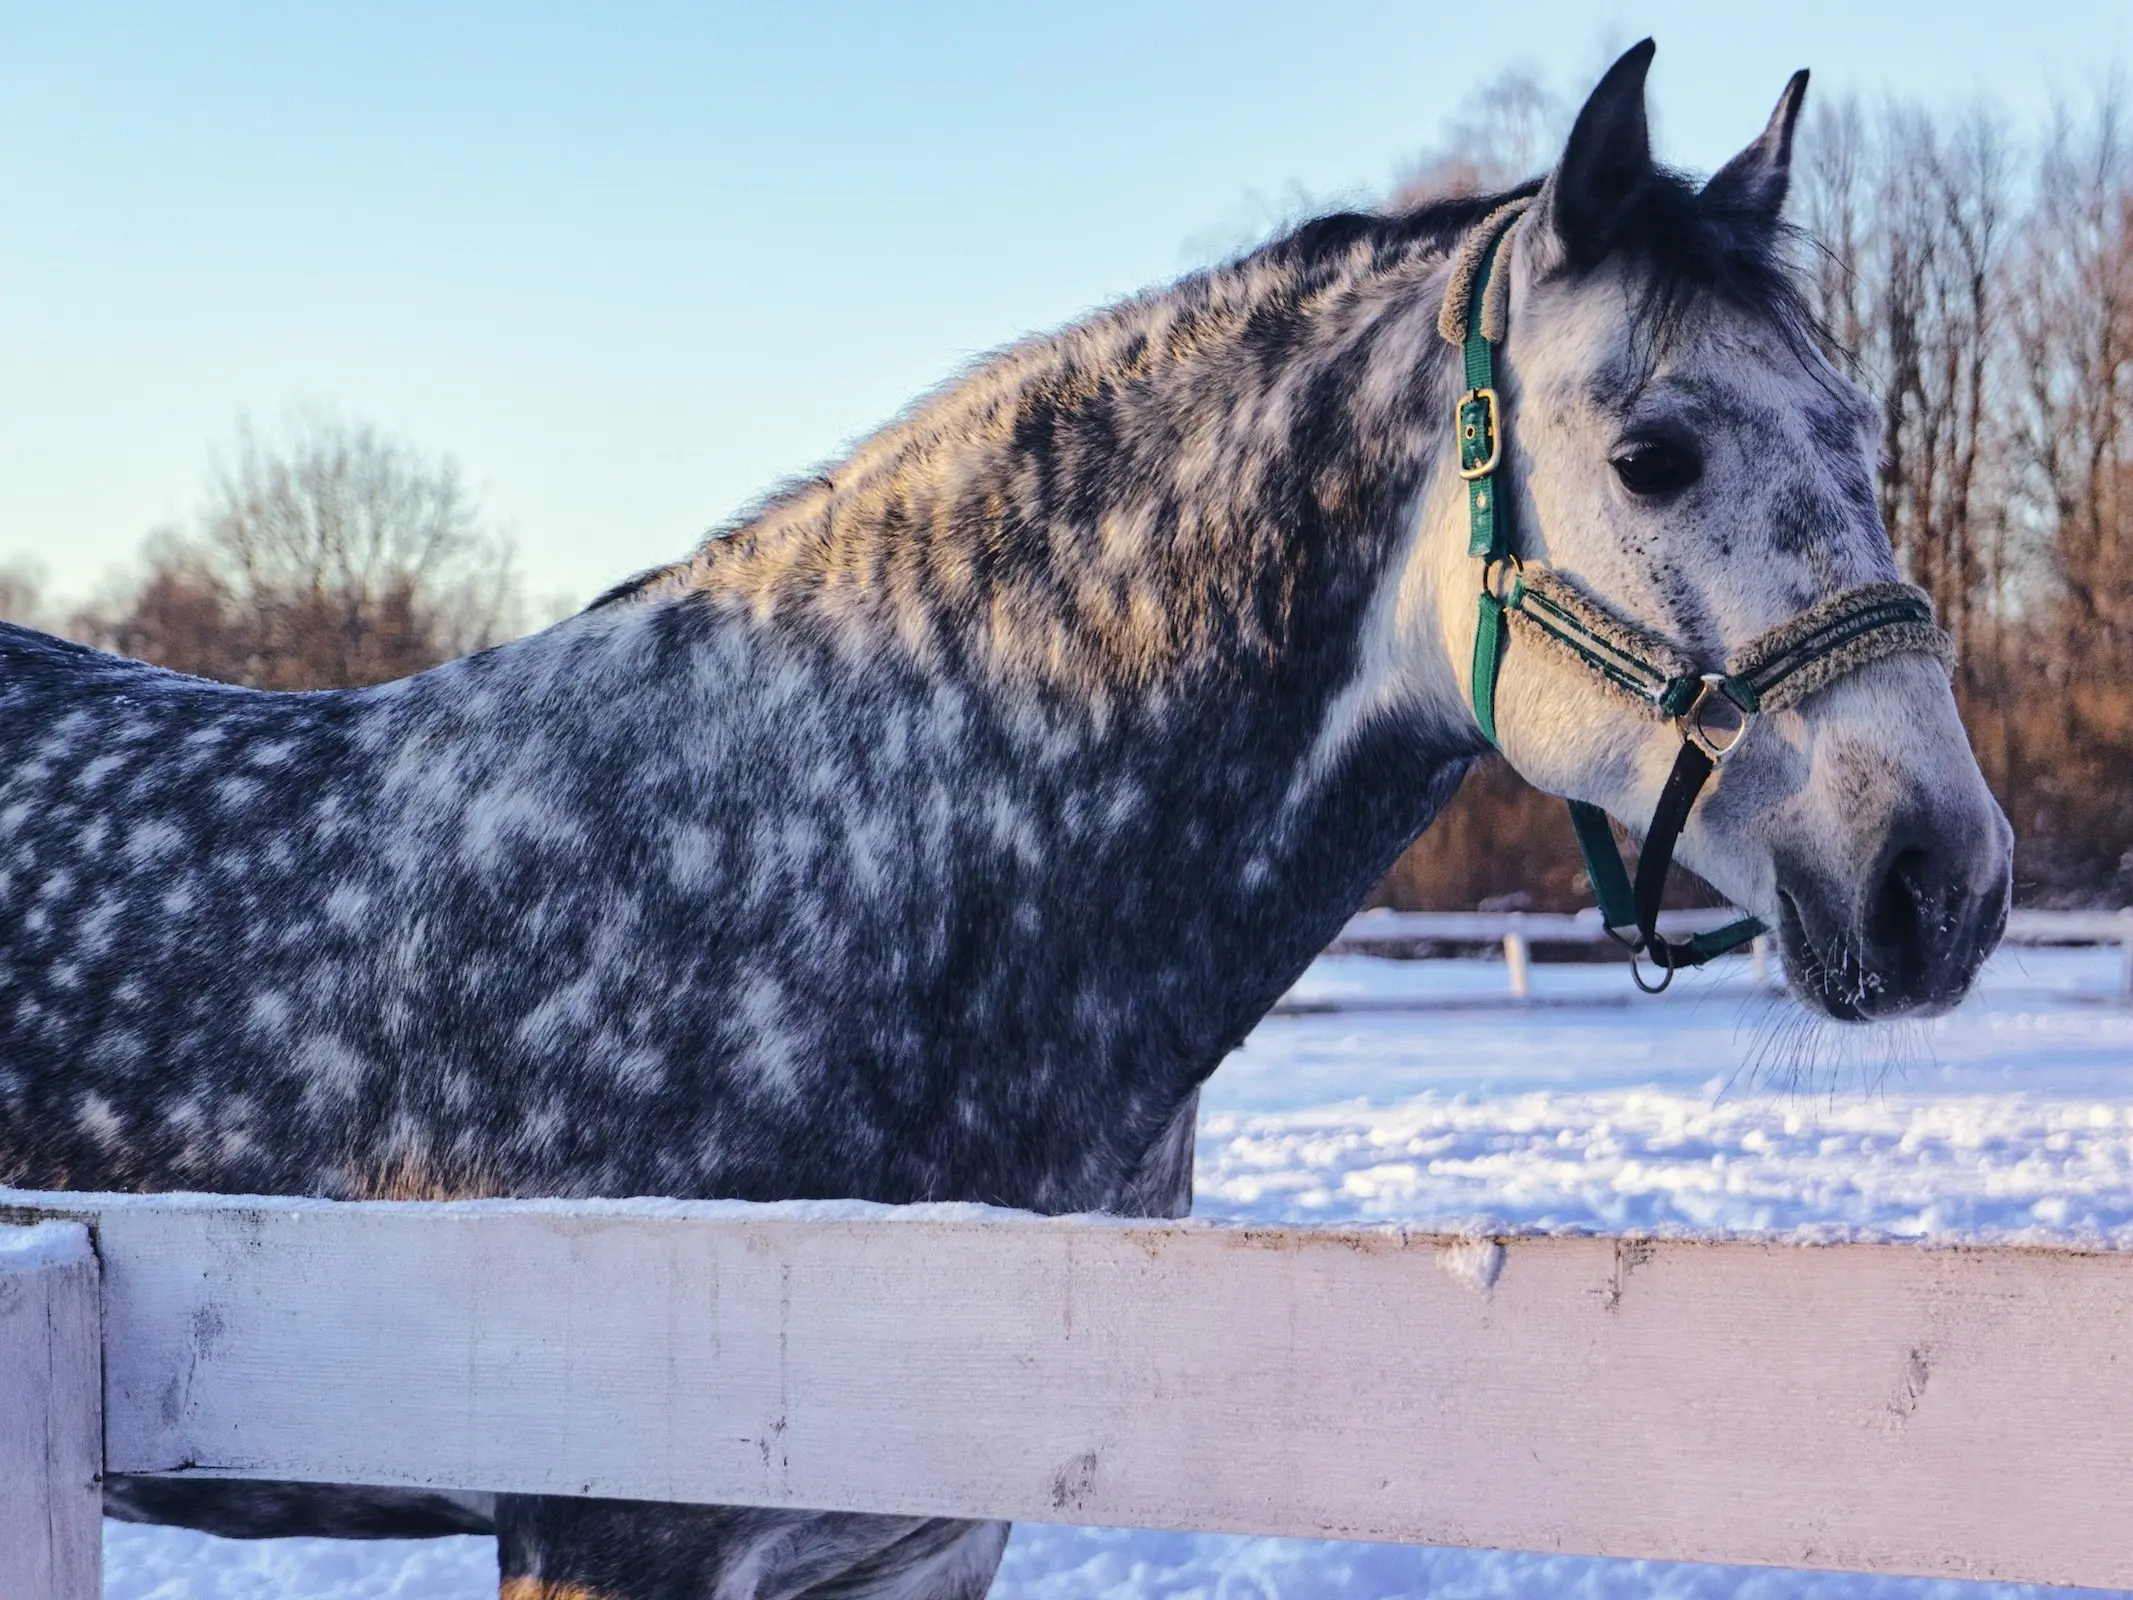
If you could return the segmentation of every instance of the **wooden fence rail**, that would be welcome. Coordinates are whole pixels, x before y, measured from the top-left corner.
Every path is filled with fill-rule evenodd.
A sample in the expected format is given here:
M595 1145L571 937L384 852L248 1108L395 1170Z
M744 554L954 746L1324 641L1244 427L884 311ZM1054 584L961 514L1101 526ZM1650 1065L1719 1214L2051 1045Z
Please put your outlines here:
M1511 995L1521 1000L1529 997L1531 953L1535 947L1594 946L1609 938L1595 911L1572 914L1503 912L1397 912L1379 909L1352 918L1330 948L1337 953L1405 952L1429 945L1502 944ZM2003 942L2028 946L2098 945L2116 947L2120 956L2120 995L2133 1000L2133 912L2016 910L2010 916ZM1724 925L1742 914L1731 908L1663 912L1661 930L1675 937ZM1769 942L1758 938L1751 953L1758 984L1768 978ZM1310 1009L1341 1009L1339 1001Z
M1604 1238L1458 1239L1384 1231L1040 1219L963 1208L853 1209L632 1202L408 1204L0 1193L0 1221L62 1216L89 1224L102 1268L103 1464L111 1472L200 1474L1219 1530L2097 1585L2133 1584L2133 1255L2057 1249L1662 1242ZM0 1314L0 1453L15 1489L37 1480L14 1438L48 1440L42 1483L60 1527L79 1521L81 1450L93 1450L94 1321ZM76 1556L62 1556L5 1593L82 1600L96 1591ZM0 1552L39 1535L41 1509L0 1494ZM35 1275L0 1258L0 1307L17 1308ZM78 1252L61 1299L96 1282Z

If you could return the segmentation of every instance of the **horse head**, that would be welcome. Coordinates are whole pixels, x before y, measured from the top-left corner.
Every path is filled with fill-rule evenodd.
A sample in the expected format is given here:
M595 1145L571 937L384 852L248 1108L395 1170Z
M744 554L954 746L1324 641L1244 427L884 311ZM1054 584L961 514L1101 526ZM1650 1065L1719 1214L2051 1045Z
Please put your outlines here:
M1494 294L1495 400L1501 419L1502 568L1481 578L1500 594L1521 576L1587 598L1606 638L1651 640L1667 660L1715 670L1784 637L1796 619L1844 612L1847 596L1900 596L1898 567L1874 495L1879 409L1826 358L1786 257L1791 238L1780 217L1807 74L1791 79L1765 132L1700 188L1653 164L1643 103L1649 41L1623 55L1592 94L1546 181L1511 198L1495 261L1474 295ZM1725 707L1729 748L1678 837L1679 858L1776 931L1795 990L1828 1015L1848 1021L1946 1009L1965 993L2003 928L2011 881L2011 833L1970 752L1922 596L1887 649L1832 644L1814 674L1750 718ZM1411 619L1470 698L1493 699L1495 741L1516 770L1540 789L1603 809L1635 829L1653 817L1684 742L1680 715L1640 715L1595 661L1509 637L1491 698L1484 683L1491 643L1476 657L1476 563L1468 544L1475 492L1445 472L1430 487L1416 545L1435 615Z

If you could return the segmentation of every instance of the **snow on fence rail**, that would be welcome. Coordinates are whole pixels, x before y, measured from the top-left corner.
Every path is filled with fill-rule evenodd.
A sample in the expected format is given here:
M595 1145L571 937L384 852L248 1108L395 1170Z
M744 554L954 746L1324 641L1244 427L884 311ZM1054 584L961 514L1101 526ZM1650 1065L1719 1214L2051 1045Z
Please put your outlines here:
M0 1256L0 1591L13 1600L89 1600L95 1589L93 1460L114 1473L173 1473L1221 1530L2094 1585L2133 1585L2133 1255L2061 1249L1525 1237L1488 1241L1349 1229L1280 1229L1031 1217L970 1208L756 1207L655 1202L338 1203L0 1192L0 1221L63 1216L89 1224L96 1246ZM100 1267L102 1414L95 1382Z
M1411 950L1423 944L1501 944L1504 948L1511 995L1521 999L1529 997L1531 952L1533 946L1598 945L1609 938L1595 910L1571 914L1502 912L1398 912L1378 908L1351 918L1330 948L1337 952L1362 953ZM2003 940L2016 945L2109 945L2120 950L2122 994L2133 1000L2133 912L2016 910L2011 913ZM1675 938L1721 926L1742 915L1731 908L1662 912L1660 929ZM1752 951L1758 983L1767 973L1768 943L1758 938ZM1312 1009L1341 1009L1339 1001Z

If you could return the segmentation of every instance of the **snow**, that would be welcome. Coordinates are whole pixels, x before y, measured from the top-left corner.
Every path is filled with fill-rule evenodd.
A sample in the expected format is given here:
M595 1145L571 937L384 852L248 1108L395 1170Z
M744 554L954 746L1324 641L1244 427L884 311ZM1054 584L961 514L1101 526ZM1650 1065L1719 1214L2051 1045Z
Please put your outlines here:
M26 1271L78 1262L91 1253L87 1227L79 1222L43 1221L29 1226L0 1226L0 1271Z
M1372 1600L1424 1596L1432 1600L2017 1600L2096 1596L2101 1592L1938 1580L1909 1580L1743 1567L1530 1555L1496 1552L1021 1525L1013 1536L990 1600L1144 1600Z
M494 1539L457 1537L429 1540L342 1541L307 1539L232 1541L179 1529L149 1528L106 1520L104 1527L105 1594L108 1600L497 1600L498 1576Z
M2118 952L2009 950L1992 962L1979 993L1950 1017L1864 1032L1822 1024L1750 981L1745 959L1682 979L1662 998L1634 996L1621 966L1536 966L1531 1004L1509 1001L1500 963L1325 957L1290 997L1300 1006L1347 1001L1370 1009L1270 1017L1211 1081L1202 1099L1195 1215L1222 1221L1409 1223L1473 1235L1502 1230L2066 1240L2133 1249L2133 1008L2120 1002ZM2004 1600L2048 1591L2026 1587L1491 1552L1022 1525L1011 1540L995 1600L1248 1600L1289 1595L1355 1600L1426 1593L1444 1600L1613 1600L1656 1595L1666 1600ZM421 1542L223 1541L194 1533L106 1524L106 1596L122 1600L491 1600L497 1584L492 1540L465 1538ZM1479 1287L1496 1271L1491 1244L1447 1248L1439 1266Z
M297 1214L372 1208L404 1211L415 1205L433 1214L470 1215L508 1211L515 1214L572 1218L630 1217L651 1219L742 1220L753 1222L987 1222L1044 1220L1029 1212L974 1203L948 1202L891 1205L855 1200L803 1200L762 1203L730 1200L690 1200L655 1197L430 1201L337 1201L304 1196L222 1194L201 1192L103 1193L80 1191L83 1207L105 1213L134 1207L156 1211L225 1210L238 1200L248 1212ZM0 1204L44 1202L49 1194L0 1186Z

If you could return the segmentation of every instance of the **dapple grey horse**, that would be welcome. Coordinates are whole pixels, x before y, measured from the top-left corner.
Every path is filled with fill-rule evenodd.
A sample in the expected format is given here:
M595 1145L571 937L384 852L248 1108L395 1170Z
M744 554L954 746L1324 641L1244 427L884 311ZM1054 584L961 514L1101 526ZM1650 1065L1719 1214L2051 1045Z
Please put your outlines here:
M1508 198L1532 197L1497 266L1509 313L1497 384L1510 446L1498 477L1524 562L1571 576L1621 618L1710 663L1831 594L1898 577L1873 496L1877 411L1818 354L1779 222L1802 78L1761 137L1700 188L1652 164L1642 98L1648 43L1606 74L1547 179L1514 193L1316 219L1238 260L1004 351L699 549L538 635L380 688L290 695L218 687L9 627L0 636L0 1177L14 1186L341 1196L848 1197L1171 1215L1188 1210L1196 1092L1439 809L1486 746L1469 699L1477 579L1451 426L1461 370L1437 323L1460 243ZM1804 1002L1849 1018L1945 1007L1963 995L2004 919L2010 835L1971 758L1941 665L1898 655L1760 718L1687 820L1680 858L1775 929ZM1004 1524L182 1481L114 1481L113 1512L246 1534L496 1531L506 1593L518 1599L980 1595L1003 1549ZM1532 783L1642 823L1680 742L1566 659L1514 647L1496 701L1501 750Z

